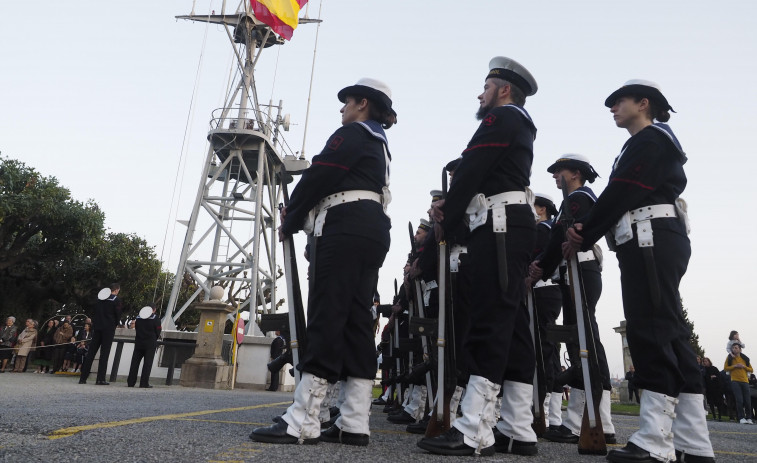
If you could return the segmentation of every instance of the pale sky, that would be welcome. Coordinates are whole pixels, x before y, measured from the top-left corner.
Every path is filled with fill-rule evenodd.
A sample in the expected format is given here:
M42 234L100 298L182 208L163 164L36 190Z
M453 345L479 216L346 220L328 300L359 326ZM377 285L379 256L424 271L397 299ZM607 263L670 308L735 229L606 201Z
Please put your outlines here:
M564 152L587 155L602 177L590 187L601 194L613 161L629 134L615 126L603 100L629 78L656 80L676 112L669 122L690 158L685 167L690 184L682 196L689 202L693 256L680 290L705 352L720 367L726 356L725 345L730 329L739 329L749 355L757 345L757 319L750 290L757 251L749 233L757 223L742 204L754 198L752 179L757 168L753 147L757 102L753 81L757 71L757 2L639 1L436 2L324 0L305 154L309 158L318 153L340 122L337 91L367 75L390 85L400 123L387 132L392 156L392 244L378 286L383 299L389 301L408 251L407 222L425 217L430 190L439 188L441 167L459 155L478 125L474 117L490 58L497 55L511 56L527 67L539 83L539 91L525 103L538 129L531 182L534 191L560 196L545 168ZM192 10L191 0L114 2L41 0L0 4L0 152L59 180L79 200L94 199L105 212L109 231L134 233L146 239L175 273L185 230L174 221L189 218L207 150L206 139L211 112L222 104L228 83L232 52L223 28L173 19ZM256 75L261 102L281 100L294 125L286 137L290 146L300 150L317 25L300 25L290 43L264 51ZM621 338L611 330L623 319L617 261L608 250L597 316L612 375L622 375ZM221 1L198 0L194 13L221 12ZM308 16L317 18L320 1L312 0Z

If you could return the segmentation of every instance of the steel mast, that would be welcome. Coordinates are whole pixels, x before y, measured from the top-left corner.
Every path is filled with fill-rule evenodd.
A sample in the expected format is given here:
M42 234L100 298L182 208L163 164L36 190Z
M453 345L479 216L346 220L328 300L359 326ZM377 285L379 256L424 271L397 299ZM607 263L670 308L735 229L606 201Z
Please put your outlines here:
M162 323L165 330L176 330L176 321L190 305L201 297L208 301L211 286L218 285L225 287L228 302L239 305L240 310L250 310L250 321L256 320L258 313L274 313L276 308L276 280L282 275L276 262L278 215L277 206L282 195L282 182L288 183L310 165L305 159L296 157L283 139L280 132L289 128L289 115L282 116L282 103L265 105L259 104L255 84L254 69L262 51L270 46L283 44L284 40L273 33L270 27L256 19L250 10L250 2L242 2L244 9L233 14L176 16L182 19L223 25L234 51L240 76L222 107L213 112L208 135L209 146L181 253L179 264L166 313ZM194 292L179 307L179 298L183 282L187 283ZM247 330L252 326L259 333L256 323L247 323ZM300 23L319 21L304 19Z

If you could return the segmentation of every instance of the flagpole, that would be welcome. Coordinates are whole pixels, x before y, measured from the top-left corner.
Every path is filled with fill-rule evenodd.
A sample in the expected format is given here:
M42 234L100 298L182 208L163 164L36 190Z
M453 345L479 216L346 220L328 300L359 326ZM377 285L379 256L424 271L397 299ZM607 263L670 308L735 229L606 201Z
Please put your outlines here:
M311 74L307 104L305 122L303 132L303 138L302 147L300 151L300 159L305 159L305 144L307 133L311 100L314 71L319 33L321 22L320 23L321 16L321 12L323 0L319 3L318 24L316 34L311 70Z

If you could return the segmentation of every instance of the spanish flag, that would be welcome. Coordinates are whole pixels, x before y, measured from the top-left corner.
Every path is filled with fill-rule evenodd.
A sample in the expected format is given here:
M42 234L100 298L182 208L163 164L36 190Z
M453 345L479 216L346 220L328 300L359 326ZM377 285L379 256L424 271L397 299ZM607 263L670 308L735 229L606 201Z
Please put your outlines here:
M306 4L308 0L250 0L253 12L257 19L271 27L273 31L287 40L291 39L294 30L298 24L298 15L301 8Z

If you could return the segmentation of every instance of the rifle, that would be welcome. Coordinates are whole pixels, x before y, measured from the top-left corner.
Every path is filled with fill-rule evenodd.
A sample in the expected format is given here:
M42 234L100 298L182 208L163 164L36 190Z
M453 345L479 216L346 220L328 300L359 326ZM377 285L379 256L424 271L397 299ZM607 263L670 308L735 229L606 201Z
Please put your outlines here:
M586 399L578 445L578 454L586 454L607 455L607 450L599 409L602 391L598 362L594 340L584 288L582 276L576 252L567 261L571 291L576 312L577 327L584 388ZM575 221L568 203L568 194L565 177L561 177L561 187L563 195L562 222L566 233Z
M536 361L533 384L533 401L534 419L532 423L532 428L539 438L546 432L546 423L544 409L544 402L546 395L545 373L543 355L541 341L541 334L539 331L539 324L538 313L534 305L533 288L527 288L527 305L531 321L530 325L530 329L533 342Z
M292 357L295 375L295 382L297 386L301 378L301 372L298 368L302 355L306 349L306 328L305 315L298 275L296 255L294 241L290 235L283 240L284 256L284 265L287 288L287 295L289 302L289 315L290 349ZM279 204L279 210L283 209L284 205L288 204L289 200L289 196L286 183L283 183L284 204Z
M420 323L410 324L411 332L412 333L414 326L422 326L424 331L423 333L419 333L421 341L424 363L430 362L430 354L427 343L427 336L433 336L433 333L427 332L423 326L425 319L424 306L424 302L419 278L414 278L415 300L415 305L417 309L418 318ZM433 408L434 399L433 388L433 384L431 376L431 368L429 368L425 375L426 377L427 395L429 406ZM413 251L415 248L414 233L414 229L411 222L408 223L411 244ZM415 369L413 364L411 371ZM412 362L412 351L411 354L411 364Z
M399 318L395 314L394 325L394 330L392 344L391 348L392 356L396 356L395 367L395 372L394 377L399 376L401 368L401 362L399 354ZM392 393L390 397L394 396L396 391L396 399L400 404L402 401L402 386L397 391L396 383L392 383ZM394 297L393 302L398 303L399 302L397 281L395 278L394 283Z
M456 367L454 331L454 320L453 307L448 283L450 279L448 263L449 263L449 248L445 238L438 243L439 251L438 270L439 304L437 345L438 349L437 360L438 364L437 379L437 402L426 430L425 437L435 437L450 429L450 403L455 390L456 382ZM445 167L442 171L442 199L446 198L447 188L447 171ZM452 341L448 344L451 348L447 349L448 341Z

